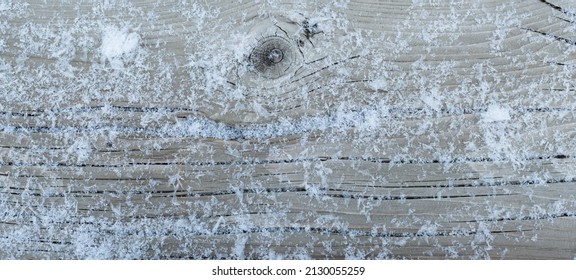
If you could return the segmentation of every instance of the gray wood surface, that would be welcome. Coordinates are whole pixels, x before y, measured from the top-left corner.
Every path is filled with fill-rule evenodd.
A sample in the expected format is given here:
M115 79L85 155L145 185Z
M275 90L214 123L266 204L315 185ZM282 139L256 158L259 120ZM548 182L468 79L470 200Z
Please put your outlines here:
M374 258L445 259L571 259L576 257L576 127L575 114L576 6L571 0L363 1L184 1L74 1L0 0L0 258L106 259L207 258L307 259ZM278 70L252 64L256 53L268 37L280 41L287 69Z

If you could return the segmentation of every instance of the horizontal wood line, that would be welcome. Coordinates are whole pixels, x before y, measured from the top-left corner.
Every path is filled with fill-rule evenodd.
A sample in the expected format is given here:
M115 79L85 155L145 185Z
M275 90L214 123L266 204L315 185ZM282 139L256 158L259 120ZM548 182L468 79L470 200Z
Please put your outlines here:
M131 162L124 164L84 164L62 163L36 163L0 162L0 166L25 167L63 167L84 168L88 167L99 168L123 168L139 166L205 166L209 167L216 166L230 166L253 165L280 164L302 163L311 162L342 161L366 161L380 163L390 163L390 159L368 158L362 158L340 157L336 158L320 157L314 158L306 158L271 160L249 159L241 161L213 161L201 162L202 161L193 162Z
M0 189L4 188L10 191L0 193L22 197L60 198L81 198L92 197L98 194L131 195L147 195L162 194L162 196L153 196L157 198L162 197L199 197L225 195L248 194L277 193L290 193L295 192L306 193L307 189L304 187L291 187L269 188L259 188L205 192L201 191L193 192L173 190L101 190L73 191L45 193L31 192L36 189L0 186ZM363 196L351 194L349 195L325 194L325 196L349 198L371 198L375 200L379 199L386 200L395 200L425 198L452 198L457 196L437 196L421 197L399 196ZM450 187L467 187L472 186L469 184L463 184L459 185L450 185ZM345 191L337 189L330 188L322 190L326 191ZM417 188L428 188L433 186L418 186ZM447 186L434 186L435 188L449 187ZM369 186L377 188L379 186ZM411 187L402 187L406 189ZM490 196L488 195L480 195L483 196Z
M378 237L401 238L430 237L438 237L442 236L461 237L472 236L480 233L484 234L485 232L458 230L430 232L401 232L397 233L393 232L375 233L371 231L354 230L346 229L339 229L316 227L255 227L248 229L221 229L211 232L200 232L192 233L192 235L201 236L233 235L240 234L263 233L311 233L325 235L340 235L350 237ZM494 234L515 233L533 231L533 230L524 229L522 230L499 230L489 231L489 233ZM168 231L163 235L172 235L179 234ZM140 232L135 233L127 233L127 235L136 235Z
M0 115L6 116L27 117L43 117L47 114L52 116L62 114L72 114L83 113L102 112L102 108L108 108L105 113L117 113L121 112L142 113L197 113L198 111L193 109L178 107L146 107L124 106L92 106L88 107L78 107L59 109L30 110L24 112L0 111ZM411 115L416 114L428 117L430 112L447 115L447 116L454 115L474 114L487 112L487 108L459 108L431 110L426 108L390 108L379 111L389 113L391 118L396 114ZM535 107L533 108L510 108L516 112L553 112L576 111L576 109L569 107L564 108L560 107ZM238 128L254 126L262 126L257 124L255 125L241 125L235 126ZM369 81L369 80L351 80L342 82L350 82ZM351 113L362 111L352 110ZM544 87L543 90L550 90ZM563 89L553 89L556 90L565 90ZM7 128L10 126L3 126Z
M551 37L558 41L572 45L576 45L576 41L572 40L559 36L551 34L546 32L540 31L534 29L528 28L522 28L524 29L542 35Z
M31 240L26 240L27 242L31 242L47 244L60 245L72 245L73 243L69 241L48 240L44 239L29 239ZM37 250L32 250L35 251Z
M346 80L333 83L329 83L324 85L318 86L309 90L308 89L308 93L312 93L318 90L331 87L332 86L339 86L345 84L350 84L366 82L370 82L373 80L365 79L362 79L358 80Z
M240 161L211 161L203 162L199 161L193 162L183 162L179 161L169 162L131 162L123 164L78 164L61 162L49 163L42 163L6 162L0 161L0 166L25 167L61 167L84 168L88 167L99 168L122 168L140 166L227 166L250 165L283 164L336 161L345 161L368 162L399 165L417 165L430 164L461 163L502 162L501 160L483 157L475 158L471 157L467 158L463 157L449 160L406 159L395 159L371 157L327 157L319 156L312 158L280 159L276 160L264 159L248 159ZM572 155L557 154L559 155L551 155L528 157L521 159L524 161L545 160L552 159L574 159L576 156ZM98 151L105 153L111 151ZM0 176L5 175L0 172Z
M334 62L319 69L312 71L314 72L309 73L290 81L290 83L295 83L306 78L319 73L323 71L324 70L331 68L330 67L338 65L354 59L360 58L360 55L355 55L357 56L352 56L336 62ZM311 62L309 62L305 64L310 64L315 63L319 61L322 61L325 57Z
M548 89L544 89L542 90L549 91L563 91L561 92L568 91L576 91L576 89L571 89L567 88L563 89L557 88L550 88ZM563 66L567 64L559 63L557 64L562 65L563 65Z
M296 120L288 118L265 124L257 124L234 126L204 118L196 117L183 120L160 127L140 127L109 125L77 126L0 126L0 132L15 134L20 133L49 133L55 135L65 133L93 133L116 132L122 135L142 135L146 137L181 138L231 140L256 140L291 136L308 132L323 131L334 128L353 128L358 123L365 123L370 116L376 115L385 118L413 120L433 116L438 118L442 117L468 115L479 115L486 112L488 108L474 109L446 109L436 110L420 108L411 109L399 108L394 108L383 111L375 107L359 111L355 110L327 115L321 115L305 117ZM518 108L509 110L514 113L572 112L576 112L575 108Z
M167 112L173 113L174 112L197 112L196 110L188 108L178 107L147 107L125 106L119 106L113 105L111 106L92 106L74 107L58 109L30 110L23 112L16 112L0 111L0 115L11 116L38 117L42 116L44 114L51 114L74 113L74 114L84 112L106 111L107 113L124 112L150 113Z
M125 136L132 135L142 135L142 137L181 138L204 139L214 139L236 141L252 139L256 140L291 136L309 132L322 131L334 128L353 128L358 123L365 123L370 116L375 114L384 118L397 118L417 119L431 116L438 117L472 114L479 115L488 109L447 109L436 111L425 109L391 109L386 112L374 108L360 111L343 112L324 116L317 116L305 117L298 120L284 119L273 123L263 124L256 124L241 126L233 126L203 118L188 118L179 122L159 127L152 128L108 125L80 126L0 126L0 132L15 134L20 133L48 133L54 135L65 133L107 133L113 131ZM525 109L511 109L517 113L528 112L576 112L574 108L523 108Z
M390 200L435 200L457 198L464 198L487 197L508 196L521 195L518 193L511 193L507 194L502 193L498 194L481 194L459 195L453 195L431 196L395 196L373 195L359 195L337 194L325 194L324 196L340 198L345 198L358 199L360 198L381 201Z
M538 220L545 220L566 217L576 217L576 212L564 212L562 213L558 213L548 214L533 216L511 217L507 218L485 219L468 220L462 221L450 221L452 222L461 223L476 222L474 223L481 222L494 222L511 221L515 221Z
M191 198L227 195L250 194L292 193L306 194L308 190L304 187L282 187L280 188L260 188L228 190L209 192L198 191L196 192L188 192L173 190L136 190L120 191L116 190L76 191L69 191L65 193L60 193L46 194L29 192L25 194L30 197L49 198L92 198L97 194L104 195L108 194L121 195L145 195L162 194L158 196L152 196L155 198ZM540 181L509 181L501 180L497 182L490 182L458 184L421 185L415 186L383 186L365 185L361 187L405 189L448 188L483 187L487 187L507 185L514 185L519 186L524 185L572 183L576 183L576 178L571 179L549 179L544 182ZM492 193L488 194L452 195L407 196L375 195L376 196L349 194L323 194L320 196L356 199L360 198L367 199L387 201L395 200L442 199L460 198L489 197L506 196L523 195L520 193ZM22 197L24 193L11 191L4 192L2 193ZM345 192L351 190L328 188L324 188L323 191L332 191ZM0 188L5 188L11 190L17 190L17 188L0 186ZM132 179L131 180L139 181L142 179ZM114 181L123 181L121 180L111 180Z
M116 191L112 190L106 191L71 191L64 193L54 193L50 194L34 193L28 192L24 194L21 192L0 192L0 193L15 196L22 198L29 197L54 198L94 198L94 195L103 195L107 194L120 195L151 195L151 198L190 198L205 197L227 195L250 194L290 193L307 194L307 189L303 187L284 187L280 188L246 189L211 192L188 192L168 190L164 191ZM345 194L323 194L319 196L327 197L350 199L365 199L381 201L396 200L435 200L457 198L492 197L522 195L519 193L491 193L489 194L449 195L431 195L427 196L395 195L367 195ZM439 188L448 188L448 186L418 186L418 188L428 188L432 187ZM471 184L461 185L449 187L469 187L474 186ZM329 189L331 191L345 192L347 190Z
M498 234L528 232L535 231L532 229L506 230L479 231L471 230L456 230L446 231L424 232L419 231L415 232L391 232L375 233L371 231L367 231L350 229L340 229L317 227L254 227L247 229L219 229L215 231L205 231L187 232L186 236L221 236L243 234L270 233L280 233L284 234L303 233L308 233L324 235L338 235L350 237L370 237L393 238L441 237L463 237L489 233L492 234ZM113 230L102 230L101 233L116 235L149 237L158 236L182 236L183 232L173 232L171 229L164 232L152 232L136 230L132 232L124 232L120 233ZM65 244L69 245L73 243L66 241L53 241L28 239L27 242L33 242L59 244ZM2 237L7 240L10 237Z
M213 192L199 191L191 192L187 191L171 190L127 190L123 191L115 190L98 190L76 191L68 191L64 193L56 192L49 194L33 192L35 189L16 188L5 186L0 187L10 190L2 193L22 197L23 193L17 190L28 191L26 195L33 197L41 197L45 198L56 197L87 198L92 197L97 194L132 195L147 195L162 194L159 196L153 196L157 198L165 198L203 197L225 195L250 194L285 193L306 193L307 189L303 187L254 188L246 188L234 190L211 191ZM488 181L477 178L463 178L461 179L454 179L455 182L463 180L467 181L474 180L479 182L441 184L431 184L390 186L380 185L357 185L357 187L386 188L396 189L457 188L482 187L489 187L507 185L513 186L544 184L576 183L576 178L570 179L551 179L544 181L533 181L505 180L501 178L496 181L491 181L498 178L492 178ZM442 199L472 197L488 197L503 196L522 195L519 193L497 193L470 195L416 196L402 196L380 195L372 196L366 195L348 194L322 194L322 196L355 199L362 198L366 199L379 200ZM344 192L353 192L355 190L330 188L322 188L321 191ZM142 181L142 179L105 179L111 181L120 181L127 180ZM101 179L91 179L95 181ZM446 179L447 182L452 179Z

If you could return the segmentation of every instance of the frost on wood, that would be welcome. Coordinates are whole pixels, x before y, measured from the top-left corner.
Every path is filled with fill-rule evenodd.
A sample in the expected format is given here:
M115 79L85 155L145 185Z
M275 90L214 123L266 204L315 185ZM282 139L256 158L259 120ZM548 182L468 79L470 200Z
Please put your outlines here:
M576 208L574 62L574 5L566 1L552 5L545 1L412 1L380 2L378 8L355 1L283 4L278 1L229 7L211 1L201 4L191 1L107 1L81 2L0 0L0 129L0 258L140 259L157 258L231 258L298 259L321 258L470 258L573 257L576 253L572 236ZM276 38L290 49L290 65L265 76L251 56L267 38ZM275 54L265 67L285 59Z

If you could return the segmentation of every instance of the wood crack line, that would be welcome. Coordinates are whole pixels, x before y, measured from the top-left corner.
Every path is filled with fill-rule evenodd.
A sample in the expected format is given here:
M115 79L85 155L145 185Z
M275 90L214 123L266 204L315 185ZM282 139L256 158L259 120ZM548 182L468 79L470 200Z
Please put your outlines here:
M518 221L541 220L548 220L565 217L576 217L576 212L563 212L561 213L555 213L539 215L530 216L510 217L505 218L483 219L470 220L456 221L450 221L457 223L467 223L472 222L476 223L481 222L493 222L514 221Z
M0 166L21 167L60 167L83 168L89 167L98 168L121 168L141 166L227 166L254 165L279 164L292 164L297 163L320 162L353 161L360 162L370 162L383 164L404 165L448 164L455 164L478 163L503 162L497 159L481 157L460 157L449 160L419 159L395 159L372 157L332 157L319 156L310 158L276 159L278 160L250 158L244 160L226 161L183 161L161 162L132 162L117 164L94 164L82 163L60 162L50 162L52 163L40 162L33 163L25 162L0 161ZM576 157L575 155L555 154L557 155L546 155L522 158L526 162L532 161L551 160L551 159L570 160ZM116 151L98 150L99 153L122 152Z

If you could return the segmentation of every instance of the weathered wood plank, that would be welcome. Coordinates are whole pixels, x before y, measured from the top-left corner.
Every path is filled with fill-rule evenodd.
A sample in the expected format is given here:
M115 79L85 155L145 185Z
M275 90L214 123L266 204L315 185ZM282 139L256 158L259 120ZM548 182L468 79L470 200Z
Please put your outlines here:
M231 3L227 1L57 1L0 1L0 131L0 258L383 258L455 258L568 259L576 257L576 161L575 91L574 4L570 1L352 1L348 3L275 1ZM287 44L283 54L291 59L290 67L273 80L252 66L251 53L269 35Z

